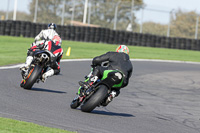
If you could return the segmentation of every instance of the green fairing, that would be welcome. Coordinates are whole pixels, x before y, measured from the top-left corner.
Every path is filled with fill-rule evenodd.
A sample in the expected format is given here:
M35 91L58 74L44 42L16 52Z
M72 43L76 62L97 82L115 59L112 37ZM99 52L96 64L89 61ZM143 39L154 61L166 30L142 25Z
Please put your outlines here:
M103 76L101 80L103 80L107 78L108 73L113 72L120 72L117 70L105 70L103 74ZM123 78L121 82L118 84L113 85L112 87L114 88L118 88L122 86L124 78Z
M118 72L118 70L105 70L103 74L103 76L101 80L103 80L107 78L108 73L116 71L114 72ZM113 85L112 87L114 88L118 88L122 86L124 78L123 78L121 82L118 84ZM80 94L81 86L80 86L78 90L78 96ZM84 81L86 82L90 79L88 78Z

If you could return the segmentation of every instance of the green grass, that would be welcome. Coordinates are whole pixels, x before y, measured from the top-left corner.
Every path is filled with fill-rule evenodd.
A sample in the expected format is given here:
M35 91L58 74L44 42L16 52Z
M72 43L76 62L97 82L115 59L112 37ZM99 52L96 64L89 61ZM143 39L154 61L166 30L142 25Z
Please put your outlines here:
M27 122L19 121L6 118L1 118L0 116L0 133L74 133L69 131L59 129L46 127L31 123Z
M173 49L159 48L142 47L136 46L128 46L130 51L130 58L135 59L153 59L172 60L187 61L200 62L200 51L184 50ZM5 36L0 36L0 66L5 65L21 63L25 62L27 50L30 46L34 39L32 38L15 37ZM64 54L62 59L71 59L92 58L107 52L108 51L115 51L115 50L118 45L105 44L97 43L75 42L76 41L63 41L62 45L63 51L64 49ZM70 56L66 56L66 52L69 46L70 48L71 46L71 52Z

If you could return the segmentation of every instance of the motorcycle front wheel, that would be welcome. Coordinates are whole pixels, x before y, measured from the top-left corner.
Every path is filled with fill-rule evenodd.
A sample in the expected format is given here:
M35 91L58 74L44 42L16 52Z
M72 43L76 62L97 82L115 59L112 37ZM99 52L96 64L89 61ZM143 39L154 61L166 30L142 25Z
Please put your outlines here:
M25 89L31 89L33 85L36 81L40 75L42 71L42 67L35 65L35 67L32 67L30 70L28 75L26 79L22 80L21 84L19 85Z
M75 109L80 105L78 96L71 102L70 107L73 109Z

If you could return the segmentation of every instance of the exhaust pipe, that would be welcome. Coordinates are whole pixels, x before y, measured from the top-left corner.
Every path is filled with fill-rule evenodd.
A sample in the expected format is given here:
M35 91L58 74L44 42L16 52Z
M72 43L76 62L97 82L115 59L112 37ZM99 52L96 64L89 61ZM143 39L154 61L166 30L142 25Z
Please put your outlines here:
M49 60L49 58L47 54L43 53L42 52L40 59L40 61L44 61Z

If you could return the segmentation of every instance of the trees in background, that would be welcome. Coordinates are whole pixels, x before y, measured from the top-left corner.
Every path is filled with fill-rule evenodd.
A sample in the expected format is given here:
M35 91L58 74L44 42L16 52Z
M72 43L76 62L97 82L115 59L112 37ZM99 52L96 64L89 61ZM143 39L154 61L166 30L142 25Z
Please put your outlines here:
M171 24L170 27L170 37L175 37L190 38L194 39L195 38L196 26L198 26L198 29L200 29L200 25L196 25L197 20L198 18L198 14L194 11L189 12L185 12L180 9L179 10L175 12L172 18ZM147 22L143 23L143 33L147 33L159 35L165 36L167 35L168 25L165 25L153 22ZM200 36L200 32L198 36L199 38ZM138 26L138 28L137 31L139 28Z
M132 0L121 0L119 3L119 0L89 0L88 9L88 16L90 19L87 18L87 23L93 24L108 28L113 29L114 21L114 17L117 5L118 6L117 23L117 30L126 30L127 26L131 21L131 6ZM196 24L199 14L194 11L189 12L185 12L180 9L174 12L171 22L170 29L170 37L179 37L194 38L196 32ZM62 16L63 2L64 0L38 0L37 22L42 23L46 23L53 22L57 24L61 24ZM64 17L64 25L70 24L73 8L74 10L74 19L72 20L83 22L83 15L85 0L65 0L65 7L64 5L65 10ZM142 33L154 34L163 36L167 36L168 24L161 24L153 22L144 22L142 26ZM33 21L34 17L35 9L35 4L36 0L32 0L29 5L29 13L21 12L17 12L17 20ZM133 21L133 32L140 32L140 25L138 24L134 15L140 9L145 7L145 3L141 0L134 0ZM13 13L11 10L9 13L9 19L12 19ZM1 16L7 13L0 11ZM74 3L74 8L72 7ZM200 37L200 35L197 36Z
M19 20L30 21L29 16L30 15L24 12L18 11L17 14L17 20ZM0 14L1 18L0 19L5 20L6 18L6 12L4 11L0 11ZM13 11L10 11L8 14L8 20L12 20L13 18Z
M60 16L61 18L62 8L62 3L63 5L62 1L64 0L38 0L37 18L37 22L44 23L54 22L55 23L60 23L61 21ZM29 9L30 15L29 14L30 20L33 20L34 19L35 7L36 0L32 0L29 5Z
M175 14L174 18L172 19L171 32L171 36L176 37L176 36L181 37L185 37L194 38L195 36L196 24L198 17L197 18L198 14L197 13L193 11L189 12L184 12L180 10L178 10Z
M132 0L123 0L120 2L117 0L100 0L96 1L91 1L91 5L95 5L91 7L91 23L93 23L105 27L113 29L114 21L115 10L118 5L117 22L117 29L121 29L119 30L126 29L126 28L131 21L131 6ZM134 13L135 12L144 6L143 0L135 0L134 3L133 20L133 25L136 25Z
M159 23L151 22L146 22L144 23L143 24L142 33L154 34L157 35L166 36L167 34L168 25L164 25ZM139 24L136 30L139 32L140 30L140 26Z
M88 17L90 17L90 23L93 24L108 28L113 28L115 9L118 2L118 16L117 16L119 24L118 29L126 28L131 19L130 17L131 11L131 4L132 0L122 0L120 3L119 0L89 0L88 9ZM38 3L38 7L37 22L47 23L50 22L60 23L61 22L63 3L64 5L63 0L39 0ZM84 0L65 0L65 24L70 24L71 17L73 8L73 4L75 5L74 8L74 20L83 22ZM31 20L33 20L34 16L35 8L35 4L36 0L32 0L30 3L29 7ZM134 3L134 9L135 11L140 9L144 4L143 5L143 0L135 0ZM135 19L134 15L132 19Z

